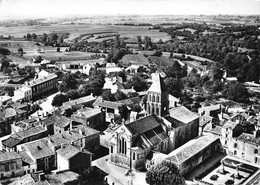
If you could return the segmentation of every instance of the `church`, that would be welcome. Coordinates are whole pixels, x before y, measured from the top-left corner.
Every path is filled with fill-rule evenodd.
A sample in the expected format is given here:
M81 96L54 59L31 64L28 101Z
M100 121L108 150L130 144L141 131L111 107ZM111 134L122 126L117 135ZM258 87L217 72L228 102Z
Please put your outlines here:
M146 116L129 123L124 122L114 130L113 136L109 141L109 147L110 161L118 165L130 168L141 169L145 169L146 160L152 153L157 152L167 154L192 139L198 136L199 128L199 115L190 111L185 107L175 103L175 106L169 109L169 95L168 90L164 83L163 79L158 72L153 78L153 82L148 91L146 106Z

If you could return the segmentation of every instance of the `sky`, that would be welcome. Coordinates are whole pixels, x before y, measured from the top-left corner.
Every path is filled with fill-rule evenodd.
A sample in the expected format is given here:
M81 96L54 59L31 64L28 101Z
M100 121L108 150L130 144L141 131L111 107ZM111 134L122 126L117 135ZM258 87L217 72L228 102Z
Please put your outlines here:
M234 14L239 15L260 14L260 0L0 0L0 18L12 18L16 17L20 18L37 17L60 17L70 15L80 15L78 14L87 15L127 15L131 14L138 15L201 15L199 14L208 15L228 14L230 15Z

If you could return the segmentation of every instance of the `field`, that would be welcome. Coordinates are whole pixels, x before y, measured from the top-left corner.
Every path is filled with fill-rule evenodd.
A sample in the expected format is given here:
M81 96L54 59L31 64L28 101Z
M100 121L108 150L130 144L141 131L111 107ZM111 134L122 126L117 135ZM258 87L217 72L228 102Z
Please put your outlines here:
M34 26L0 27L0 35L9 35L17 37L22 37L28 33L34 33L38 34L49 33L55 33L53 32L60 33L70 33L70 35L68 39L67 40L69 41L81 36L82 35L90 34L94 34L94 36L104 35L104 31L105 33L114 34L118 34L122 37L128 37L133 38L139 35L143 37L145 36L149 36L150 37L155 41L160 39L164 40L168 40L171 38L166 33L160 32L156 30L149 31L148 26L136 26L106 25L84 24L72 24L68 25L60 24L53 24L49 26L42 26L40 25ZM93 40L93 37L88 39ZM102 39L106 39L108 38L104 38ZM96 41L100 41L100 39L98 40Z

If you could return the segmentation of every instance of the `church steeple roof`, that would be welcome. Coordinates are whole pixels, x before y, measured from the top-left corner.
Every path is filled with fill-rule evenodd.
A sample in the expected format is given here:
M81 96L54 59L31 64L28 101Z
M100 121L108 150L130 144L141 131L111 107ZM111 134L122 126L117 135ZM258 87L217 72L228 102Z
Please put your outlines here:
M164 92L168 90L160 74L161 73L155 73L155 74L152 80L153 82L150 88L149 88L148 92L156 92L160 93Z

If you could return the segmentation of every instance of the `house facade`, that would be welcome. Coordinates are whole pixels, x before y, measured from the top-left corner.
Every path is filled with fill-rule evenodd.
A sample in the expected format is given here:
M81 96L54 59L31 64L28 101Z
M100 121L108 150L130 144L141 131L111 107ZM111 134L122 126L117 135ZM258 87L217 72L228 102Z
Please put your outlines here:
M31 87L32 91L32 98L34 98L38 96L43 94L44 93L57 88L58 84L58 76L55 74L49 74L48 76L40 77L29 82L29 87Z
M22 175L23 173L22 163L22 159L20 155L18 153L14 152L5 152L0 154L0 178L1 180L7 178L9 178Z

